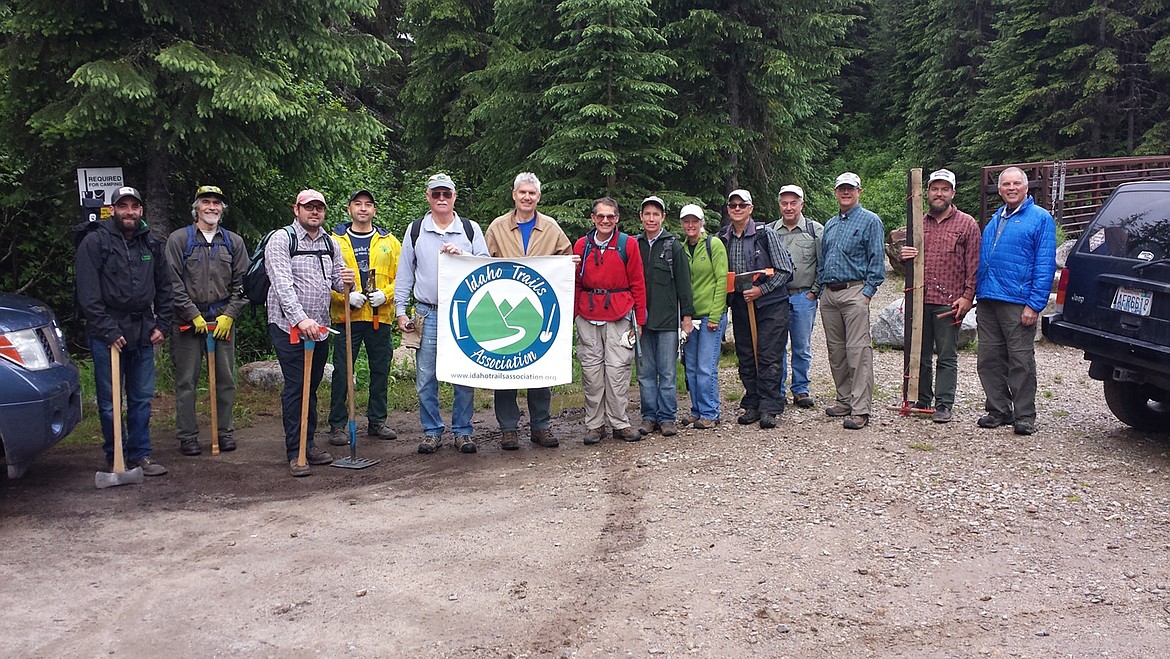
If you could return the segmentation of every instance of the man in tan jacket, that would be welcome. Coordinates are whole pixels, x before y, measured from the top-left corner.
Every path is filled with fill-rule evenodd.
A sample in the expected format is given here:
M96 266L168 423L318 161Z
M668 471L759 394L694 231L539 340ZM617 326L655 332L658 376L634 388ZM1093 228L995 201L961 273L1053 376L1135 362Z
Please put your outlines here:
M541 184L535 173L523 172L515 177L512 195L515 205L514 210L496 218L489 227L484 236L491 257L516 258L531 256L572 255L572 244L554 219L535 210L539 201ZM551 393L549 388L529 388L527 392L530 420L530 438L533 443L546 447L557 447L558 441L549 430ZM518 427L520 414L516 390L495 390L494 406L501 433L501 447L505 450L519 450Z

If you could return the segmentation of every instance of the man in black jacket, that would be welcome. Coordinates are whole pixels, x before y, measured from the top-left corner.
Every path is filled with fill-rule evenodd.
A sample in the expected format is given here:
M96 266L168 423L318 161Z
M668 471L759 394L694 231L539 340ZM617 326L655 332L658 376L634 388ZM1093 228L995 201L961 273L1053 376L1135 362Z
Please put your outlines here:
M113 419L113 396L111 376L111 351L119 350L127 401L125 447L127 468L141 467L145 475L158 476L167 473L166 468L151 459L149 424L155 387L154 346L161 344L172 327L172 290L159 243L149 235L149 229L142 221L142 197L134 187L121 187L112 196L113 217L92 228L78 246L75 264L78 305L86 318L88 339L92 354L97 397L107 463L113 463L113 423L123 421Z

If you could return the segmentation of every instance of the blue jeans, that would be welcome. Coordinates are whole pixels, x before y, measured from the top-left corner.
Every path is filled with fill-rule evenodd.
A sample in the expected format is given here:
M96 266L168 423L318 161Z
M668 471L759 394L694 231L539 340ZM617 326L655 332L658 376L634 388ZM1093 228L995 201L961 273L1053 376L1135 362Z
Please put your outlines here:
M675 423L677 410L676 364L678 363L678 330L644 330L640 338L640 349L641 355L638 361L638 378L642 419L663 423Z
M420 403L420 419L425 435L441 436L445 429L440 410L436 372L437 350L437 324L439 320L436 308L416 303L416 312L424 318L420 346L416 355L416 389ZM452 417L452 431L457 435L472 435L471 421L474 410L474 390L470 387L454 384L454 399Z
M789 323L789 334L792 357L791 362L791 378L789 387L788 353L787 345L781 357L781 375L780 396L785 397L788 389L794 394L809 393L810 378L808 373L811 361L811 337L818 307L818 299L809 300L806 293L797 293L789 297L790 310Z
M150 428L151 404L155 389L154 350L153 346L131 348L128 344L121 352L121 374L126 393L126 404L123 443L124 459L129 462L137 462L151 455ZM108 461L112 461L114 456L113 437L114 428L111 359L111 348L105 341L90 337L89 342L93 360L97 404L104 441L103 448Z
M707 329L708 317L701 318L702 324L700 329L693 331L684 347L684 363L687 383L691 400L690 416L710 420L720 420L720 394L718 378L719 361L722 341L726 329L727 317L725 312L719 319L718 329L714 331Z

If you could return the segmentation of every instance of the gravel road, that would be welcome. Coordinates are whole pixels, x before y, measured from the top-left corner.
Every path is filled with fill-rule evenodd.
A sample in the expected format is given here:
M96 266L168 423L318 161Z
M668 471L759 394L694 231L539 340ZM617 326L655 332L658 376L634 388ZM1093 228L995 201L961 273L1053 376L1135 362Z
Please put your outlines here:
M901 352L876 352L877 413L869 429L850 433L822 411L789 408L774 432L735 426L584 447L580 412L553 421L562 447L501 452L490 411L476 414L480 454L416 455L417 417L396 416L403 441L362 443L362 455L383 461L364 471L319 468L308 479L291 479L282 461L277 416L260 414L255 426L239 433L240 450L217 457L182 458L170 447L159 450L172 474L138 486L93 490L98 454L93 447L55 447L20 481L5 481L0 492L0 565L4 566L3 622L8 656L699 657L1159 657L1170 645L1170 447L1165 436L1132 432L1111 417L1078 352L1039 344L1039 432L1028 438L975 426L982 405L973 352L963 352L956 420L947 425L900 417L884 408L900 399ZM814 394L823 402L832 388L820 333L814 339ZM896 294L894 282L885 284L874 307ZM726 370L725 392L738 388L733 370Z

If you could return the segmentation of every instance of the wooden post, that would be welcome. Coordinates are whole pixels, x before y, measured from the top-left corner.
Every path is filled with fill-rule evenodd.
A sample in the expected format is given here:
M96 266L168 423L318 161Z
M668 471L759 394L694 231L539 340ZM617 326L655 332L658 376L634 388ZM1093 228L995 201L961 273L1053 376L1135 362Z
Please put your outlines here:
M922 174L922 168L910 169L909 192L911 230L908 235L909 244L918 248L918 256L913 260L913 269L907 271L908 276L904 309L911 326L906 373L905 401L908 406L912 406L918 399L919 391L918 381L921 368L921 358L924 308L924 244Z

